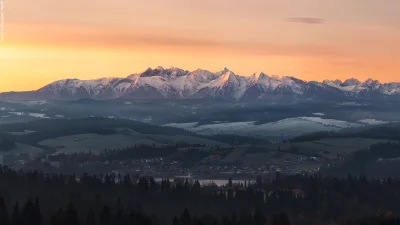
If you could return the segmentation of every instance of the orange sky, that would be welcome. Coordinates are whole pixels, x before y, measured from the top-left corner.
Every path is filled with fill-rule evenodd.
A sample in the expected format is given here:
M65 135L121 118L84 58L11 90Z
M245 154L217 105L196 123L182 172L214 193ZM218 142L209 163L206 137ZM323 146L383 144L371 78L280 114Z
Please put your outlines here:
M226 67L241 75L249 75L257 71L262 71L268 74L289 75L307 80L340 79L354 77L364 80L370 77L384 82L393 81L400 81L400 12L400 0L304 0L300 1L286 0L148 0L116 0L112 1L100 0L71 0L65 1L43 0L1 0L4 6L4 39L0 44L0 91L8 91L33 90L57 79L70 78L89 79L103 77L125 77L134 72L140 72L149 67L161 66L166 67L174 66L190 70L201 68L213 71Z

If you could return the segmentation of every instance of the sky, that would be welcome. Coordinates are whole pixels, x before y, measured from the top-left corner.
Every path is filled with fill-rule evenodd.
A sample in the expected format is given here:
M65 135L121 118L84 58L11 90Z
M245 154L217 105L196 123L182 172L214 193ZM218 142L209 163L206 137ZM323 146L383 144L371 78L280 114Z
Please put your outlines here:
M250 75L260 70L269 75L294 76L304 80L344 79L354 77L364 81L368 78L377 79L383 82L400 82L400 12L400 0L227 0L70 0L66 1L44 0L1 0L3 4L4 27L4 36L0 43L0 92L34 90L56 80L68 78L91 79L103 77L125 77L130 74L143 71L149 67L177 67L189 70L201 68L213 71L226 67L240 75Z

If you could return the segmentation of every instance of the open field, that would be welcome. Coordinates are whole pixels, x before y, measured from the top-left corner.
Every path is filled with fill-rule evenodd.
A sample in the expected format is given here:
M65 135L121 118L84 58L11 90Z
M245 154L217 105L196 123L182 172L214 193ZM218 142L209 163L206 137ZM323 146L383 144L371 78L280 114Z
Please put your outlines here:
M257 137L276 137L280 138L282 134L287 138L296 136L307 133L318 131L337 131L343 128L362 126L360 124L344 121L332 119L324 119L320 117L297 117L295 118L289 118L273 122L261 124L257 124L256 121L234 122L217 122L210 124L198 124L197 122L185 123L175 123L165 124L164 126L184 129L196 133L204 135L229 134Z
M128 146L144 144L149 145L155 144L155 142L151 140L144 138L139 138L135 139L131 136L122 134L108 135L102 135L91 133L87 134L83 134L75 135L60 137L54 139L50 139L39 142L40 146L41 145L57 148L57 152L69 153L85 151L86 152L91 151L94 153L98 153L106 149L114 149L123 148Z
M237 148L234 150L229 154L221 160L222 162L227 163L234 163L239 159L246 153L247 149L246 147L239 147L241 148Z
M28 157L31 159L43 153L44 150L39 148L34 147L32 146L19 143L16 143L16 149L15 147L12 151L0 152L0 163L3 164L7 164L7 163L3 161L4 157L6 156L13 155L17 156L21 154L25 154L30 156Z
M160 145L181 143L194 144L203 144L207 146L214 146L218 145L221 147L227 147L228 145L224 143L195 137L180 135L174 135L170 136L166 135L142 134L128 130L123 133L117 134L103 135L91 133L66 136L50 139L39 142L40 145L56 148L57 152L71 153L74 152L89 151L96 153L103 151L105 149L117 149L137 145Z

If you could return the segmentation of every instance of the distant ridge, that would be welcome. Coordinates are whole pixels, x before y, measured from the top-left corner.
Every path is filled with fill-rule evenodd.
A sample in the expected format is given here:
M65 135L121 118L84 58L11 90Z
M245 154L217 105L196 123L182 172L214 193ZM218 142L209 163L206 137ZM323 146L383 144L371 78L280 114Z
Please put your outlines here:
M125 78L103 78L91 80L67 79L56 81L32 92L9 92L0 94L0 99L24 100L37 99L77 99L81 98L104 99L109 99L122 97L131 98L145 99L158 98L187 99L196 98L212 98L239 101L249 101L259 99L267 99L271 100L282 99L335 100L335 99L348 100L364 99L368 100L385 99L400 100L400 83L381 83L376 80L368 79L363 82L353 78L344 81L338 80L326 80L322 82L312 81L308 82L294 77L286 76L281 77L268 75L262 72L255 73L250 76L240 76L227 68L223 68L216 72L200 69L189 71L174 67L166 68L159 66L154 69L150 68L140 73L132 74Z

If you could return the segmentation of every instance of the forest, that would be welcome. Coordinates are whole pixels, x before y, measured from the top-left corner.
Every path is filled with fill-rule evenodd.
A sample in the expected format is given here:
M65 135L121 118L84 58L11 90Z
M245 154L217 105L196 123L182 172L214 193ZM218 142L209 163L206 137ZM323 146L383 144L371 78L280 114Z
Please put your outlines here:
M296 137L292 139L291 138L291 142L303 142L319 140L327 138L367 138L378 139L395 140L400 141L400 123L391 123L373 126L367 126L346 128L338 131L320 131L311 133L307 133Z
M364 176L352 176L342 179L323 177L317 174L310 176L297 175L284 177L277 173L272 183L263 183L261 178L254 182L234 183L230 180L226 186L220 187L210 184L201 184L197 181L165 179L158 183L152 177L142 177L131 175L107 174L103 176L90 175L86 173L81 176L57 174L44 174L38 171L22 172L3 167L0 170L0 225L57 225L61 224L70 225L80 224L95 225L127 224L186 225L243 225L252 224L256 225L321 224L399 224L398 216L400 212L400 179L368 179Z
M345 177L350 173L354 175L364 175L369 178L380 177L399 177L400 165L399 167L400 151L400 143L396 142L388 142L386 143L381 143L375 144L369 147L369 149L357 151L350 155L346 159L335 165L329 168L325 167L321 168L321 172L325 175L339 177Z

